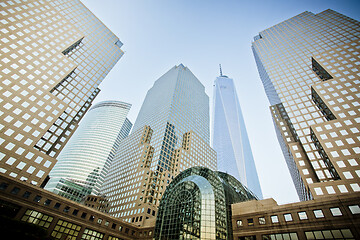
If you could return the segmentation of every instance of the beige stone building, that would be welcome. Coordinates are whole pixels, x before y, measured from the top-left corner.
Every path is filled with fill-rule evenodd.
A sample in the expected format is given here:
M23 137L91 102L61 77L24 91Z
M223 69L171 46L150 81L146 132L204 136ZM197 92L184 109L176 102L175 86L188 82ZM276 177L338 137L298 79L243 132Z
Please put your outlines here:
M271 104L270 108L278 138L301 202L282 205L280 206L272 199L234 204L232 210L234 239L356 239L360 239L360 201L360 102L360 61L359 22L331 10L327 10L317 14L305 12L261 32L255 39L253 49L261 79Z
M77 127L80 120L91 105L92 101L99 92L98 86L110 70L123 54L121 41L108 29L78 0L52 1L38 1L34 0L24 1L16 0L12 1L1 1L0 73L1 80L0 94L0 171L2 175L10 176L39 186L43 185L49 172L56 162L56 158Z
M334 195L343 195L360 192L360 110L359 105L360 91L359 22L331 10L327 10L317 14L305 12L261 32L253 44L253 49L261 78L271 104L271 110L278 138L299 196L301 200L317 199Z

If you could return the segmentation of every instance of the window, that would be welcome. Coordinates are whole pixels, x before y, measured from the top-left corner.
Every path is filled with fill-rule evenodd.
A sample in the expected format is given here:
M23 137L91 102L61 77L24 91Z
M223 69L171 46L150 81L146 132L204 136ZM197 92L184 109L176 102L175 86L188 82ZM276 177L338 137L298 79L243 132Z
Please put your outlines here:
M272 217L271 215L271 219L272 223L278 223L279 222L278 217L277 215L273 215Z
M333 229L331 230L312 231L305 232L306 239L354 239L354 237L350 229Z
M21 219L21 221L23 221L31 223L38 225L47 229L50 225L53 219L53 217L43 214L34 210L32 210L28 209L25 213Z
M63 212L68 213L70 209L70 207L68 206L66 206L63 211Z
M104 236L105 235L101 233L94 230L88 229L86 228L84 231L83 236L82 234L82 239L87 239L98 240L102 240Z
M340 208L336 207L337 208L330 208L330 210L333 216L342 216L342 214Z
M59 209L61 205L61 204L57 202L54 206L55 209Z
M122 239L109 235L108 240L120 240ZM142 236L140 232L140 238Z
M95 218L92 214L89 219L90 221L94 221Z
M53 237L56 239L61 239L64 233L64 236L66 236L66 239L72 240L77 238L78 235L81 228L81 226L75 224L62 220L58 220L58 221L51 235Z
M323 210L315 210L313 211L315 218L323 218L324 216L323 212L321 211Z
M3 190L8 189L6 188L10 185L9 184L2 182L0 185L0 190Z
M284 214L284 217L286 222L293 221L292 216L289 212L288 214Z
M112 225L112 229L115 229L116 228L116 224L114 222Z
M16 187L14 187L11 191L11 193L15 195L19 193L18 192L20 191L20 188Z
M48 199L44 202L45 207L46 206L49 206L51 204L52 200Z
M81 218L85 219L87 214L86 213L82 213Z
M38 195L34 198L34 200L33 201L38 203L38 201L39 203L42 197Z
M299 239L297 235L297 233L279 233L277 234L272 234L262 235L262 239L265 240L265 239L280 240L286 239L287 240L297 240Z
M72 215L77 216L77 215L79 211L78 209L74 209Z
M352 206L348 206L350 211L351 211L352 214L360 214L360 209L359 205L350 205Z
M22 197L28 199L30 197L31 193L31 192L26 191L23 195Z
M259 224L262 225L266 224L265 218L263 217L259 217Z
M298 212L298 215L300 220L304 220L308 219L306 212Z
M247 218L248 224L248 226L253 226L254 224L254 222L252 218L248 219Z

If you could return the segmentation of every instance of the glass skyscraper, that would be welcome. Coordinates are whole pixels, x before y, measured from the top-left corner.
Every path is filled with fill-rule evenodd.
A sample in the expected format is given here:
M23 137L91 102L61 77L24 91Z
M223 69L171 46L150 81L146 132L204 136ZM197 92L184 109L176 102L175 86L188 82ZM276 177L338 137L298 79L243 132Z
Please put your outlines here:
M188 68L181 64L172 68L155 82L153 86L148 92L143 103L131 134L121 142L101 191L109 198L111 215L139 225L143 224L144 220L155 216L159 202L166 187L177 174L184 170L193 166L206 166L216 171L216 153L209 145L209 100L204 87Z
M0 140L0 173L39 186L43 186L48 174L56 162L56 158L77 127L79 122L100 90L98 86L124 53L120 48L122 44L118 38L78 0L52 1L1 1L1 39L0 52L1 60L0 73L1 77L0 94L0 127L1 131Z
M281 146L290 172L300 199L305 200L325 197L335 194L339 196L345 194L356 193L360 192L360 141L360 116L359 111L360 85L359 50L360 22L329 9L317 14L305 12L261 32L254 39L252 48L262 82L271 105L270 109L279 141Z
M99 194L100 187L103 182L113 158L121 140L128 136L132 125L130 121L126 117L131 106L130 104L118 101L104 101L93 106L85 116L78 129L74 134L66 146L58 157L58 161L50 173L50 179L48 183L44 188L48 190L75 201L81 201L87 194Z
M141 108L138 116L134 125L133 132L146 125L149 125L155 131L164 132L165 127L164 123L168 122L176 127L176 134L182 134L191 130L195 131L205 142L209 143L209 98L205 92L205 88L202 83L198 80L190 70L182 64L174 67L156 81L153 86L148 92Z
M217 153L217 160L218 170L225 172L233 176L252 191L260 198L262 198L262 193L255 165L247 133L238 98L234 84L233 79L229 78L221 73L221 76L217 77L214 83L212 130L212 146Z

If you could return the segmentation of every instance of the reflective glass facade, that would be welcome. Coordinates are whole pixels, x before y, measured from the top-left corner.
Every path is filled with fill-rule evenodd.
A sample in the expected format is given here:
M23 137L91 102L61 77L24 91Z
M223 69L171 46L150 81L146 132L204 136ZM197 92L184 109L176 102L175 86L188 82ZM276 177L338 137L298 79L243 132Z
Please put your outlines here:
M108 171L116 150L119 146L121 140L128 136L132 125L126 117L131 106L130 104L118 101L104 101L93 106L85 116L80 126L59 156L58 161L50 173L50 179L45 189L52 191L60 195L76 201L81 201L84 196L90 194L99 194L100 187L104 180L104 178Z
M1 1L1 26L0 57L1 61L0 72L1 81L0 90L0 116L0 128L2 133L0 137L0 173L41 186L49 172L56 162L56 158L77 127L80 120L88 109L99 91L98 87L101 82L123 54L118 38L108 29L78 0L46 1L29 0L31 1Z
M196 132L205 142L209 142L209 98L205 92L205 88L203 85L190 70L190 69L181 64L172 68L155 82L153 86L148 92L135 122L133 132L147 124L155 131L164 132L167 121L174 126L174 131L178 134L183 134L188 131L192 130Z
M260 198L262 198L262 193L252 153L241 109L235 87L232 79L222 75L215 80L214 87L212 134L212 146L217 153L217 158L218 170L225 172L235 177L252 191Z
M359 65L359 50L360 22L329 9L317 14L305 12L261 32L254 40L252 46L259 73L271 105L271 111L277 135L297 191L301 200L325 197L332 194L343 194L359 192L360 173L359 162L360 153L359 116L359 86L360 82Z
M209 145L209 99L205 92L205 88L188 68L181 64L172 68L155 82L152 88L148 91L131 134L121 142L101 191L109 197L110 209L109 213L114 216L136 224L142 224L145 219L156 215L159 202L166 187L178 173L193 166L205 166L216 170L216 153Z
M232 239L231 204L256 198L253 194L248 191L242 184L233 177L223 172L216 172L204 167L192 167L179 174L171 183L166 190L160 204L155 226L154 239Z

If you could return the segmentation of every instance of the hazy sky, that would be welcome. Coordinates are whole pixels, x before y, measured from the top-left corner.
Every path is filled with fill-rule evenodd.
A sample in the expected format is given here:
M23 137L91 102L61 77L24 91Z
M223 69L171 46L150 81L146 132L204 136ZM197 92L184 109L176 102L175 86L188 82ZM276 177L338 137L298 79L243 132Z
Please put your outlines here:
M269 110L269 104L259 77L251 49L251 44L253 37L263 30L305 11L317 13L330 8L355 19L360 20L360 0L286 0L280 1L204 0L82 0L85 5L113 32L117 35L124 44L122 48L125 53L100 86L101 91L94 103L105 100L118 100L128 102L132 104L129 117L133 124L147 92L158 78L175 65L182 63L190 69L204 85L212 106L213 81L219 74L219 63L223 64L223 74L234 79L247 129L264 197L265 198L273 197L278 203L285 203L299 201L277 140Z

